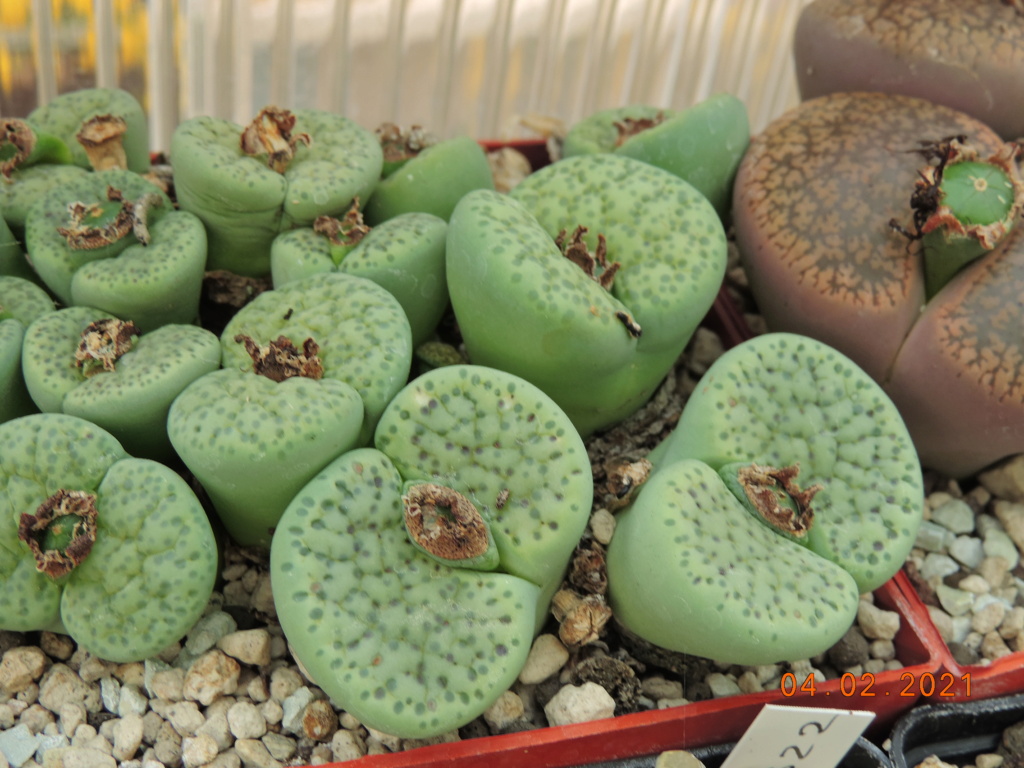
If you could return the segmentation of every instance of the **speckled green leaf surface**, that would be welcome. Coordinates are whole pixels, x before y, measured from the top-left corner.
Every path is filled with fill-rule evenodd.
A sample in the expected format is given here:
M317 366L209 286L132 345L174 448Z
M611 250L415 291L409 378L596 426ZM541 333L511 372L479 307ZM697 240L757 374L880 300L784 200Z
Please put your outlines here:
M339 271L369 279L385 288L399 300L410 322L414 348L430 338L447 307L448 297L445 273L445 246L447 225L444 220L431 214L413 212L399 215L372 228L368 234L336 263L334 246L323 236L308 228L301 228L284 233L275 238L271 251L271 269L273 284L277 287L309 275Z
M804 488L819 482L824 488L812 498L815 520L806 541L809 548L852 573L861 592L869 592L884 583L902 566L914 542L923 511L923 480L915 448L894 405L876 383L841 353L807 337L778 333L757 337L725 353L707 370L672 434L658 451L657 465L670 473L673 460L695 457L717 469L730 462L755 461L779 467L799 463L798 484Z
M376 449L359 449L340 456L303 489L285 512L271 546L271 575L282 626L296 654L318 685L368 726L405 737L427 737L457 728L480 714L515 680L528 654L536 626L586 524L593 492L585 447L564 414L535 387L514 376L476 366L452 366L422 375L395 397L377 426ZM402 490L409 481L430 481L465 494L489 525L501 557L497 570L485 572L441 564L413 546L403 522Z
M631 508L618 514L615 534L607 552L610 598L615 617L634 632L661 647L732 663L754 665L806 658L826 650L843 636L856 617L859 595L854 579L842 568L787 539L783 539L753 517L730 492L716 471L703 462L687 458L659 470L642 488Z
M252 361L241 344L234 340L237 335L246 335L263 346L283 335L299 348L308 337L318 344L325 377L348 383L360 394L365 411L360 443L367 444L385 406L406 382L411 365L412 351L409 323L398 301L384 289L367 279L342 273L311 276L263 293L240 310L228 323L221 336L223 367L243 370L252 368Z
M58 95L30 113L27 120L39 129L62 139L68 147L77 166L87 169L92 168L85 150L75 137L85 122L95 116L112 115L125 120L126 128L122 141L130 172L144 173L150 168L148 127L145 112L136 98L129 92L121 89L101 88L85 88L66 92Z
M249 371L223 369L198 378L175 399L168 414L167 429L173 447L206 490L218 514L234 541L244 546L268 546L280 516L297 492L329 461L358 444L364 420L362 398L351 386L339 380L293 377L279 383Z
M630 158L599 154L568 158L530 175L507 196L481 191L465 196L450 221L447 254L449 291L471 361L514 372L539 386L563 408L584 435L622 420L645 402L679 354L713 301L725 271L726 246L724 230L710 203L691 186L670 173ZM571 233L580 225L588 228L585 241L593 254L600 234L607 239L607 261L622 264L609 292L561 254L553 239L561 230ZM640 328L639 338L629 331L621 316L630 317Z
M6 276L17 277L35 282L39 280L29 263L18 239L13 233L3 216L2 210L0 210L0 276Z
M61 597L61 614L66 631L94 655L113 661L148 659L185 634L199 617L210 598L217 572L217 550L213 531L199 500L181 477L162 464L144 459L126 458L111 465L98 488L97 540L91 554L71 575Z
M207 228L210 246L208 269L224 269L251 277L269 274L270 245L275 236L294 227L309 226L318 215L342 215L356 197L366 201L380 176L383 159L380 145L373 133L344 117L316 110L296 110L294 134L308 133L312 140L310 146L298 145L292 162L282 175L268 167L265 158L246 156L239 147L243 126L218 118L202 115L182 122L173 133L170 151L179 205L201 218Z
M54 311L54 303L47 293L33 282L17 277L0 275L0 422L33 412L35 407L25 387L21 363L22 344L26 327L41 315Z
M217 337L207 330L191 325L167 325L139 336L131 350L118 359L112 371L103 371L87 377L75 364L75 355L83 332L91 323L111 315L88 307L70 307L43 316L27 328L23 345L22 364L27 388L36 405L44 412L65 413L88 419L113 433L133 454L156 458L173 456L166 428L167 413L171 403L190 382L220 367L220 346Z
M33 265L46 284L64 304L92 306L133 321L145 332L169 323L193 323L197 317L206 253L206 236L200 221L191 214L175 211L166 195L143 177L126 171L107 171L87 175L74 184L63 185L48 192L30 211L26 225L26 241ZM114 248L99 250L74 250L57 230L69 225L68 204L75 202L91 204L106 200L108 187L121 190L126 200L135 201L147 194L158 194L162 203L148 213L149 245L144 245L130 232Z

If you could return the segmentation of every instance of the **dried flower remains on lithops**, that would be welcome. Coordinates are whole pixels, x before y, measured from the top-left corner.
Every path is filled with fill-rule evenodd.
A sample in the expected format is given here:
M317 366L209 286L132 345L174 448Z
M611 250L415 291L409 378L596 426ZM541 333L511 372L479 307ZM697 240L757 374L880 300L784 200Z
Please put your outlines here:
M112 435L87 420L61 414L32 414L0 424L0 505L12 512L0 519L0 629L22 632L60 630L94 656L114 663L146 660L181 638L199 618L210 598L217 573L217 545L205 511L190 487L176 472L157 462L130 457Z
M583 435L614 425L644 404L676 359L712 303L725 273L725 232L710 203L689 184L664 170L612 153L569 157L531 175L506 195L480 190L464 196L449 223L446 257L449 295L471 361L506 370L537 384L563 408Z
M413 351L408 321L396 299L372 281L339 272L310 276L260 294L229 321L221 336L222 369L199 379L181 393L168 413L168 434L178 454L202 484L233 539L244 546L268 546L280 516L299 489L339 454L369 442L383 408L408 379Z
M655 469L627 510L619 513L607 556L610 601L616 617L628 630L663 648L731 663L763 664L814 656L832 646L854 623L860 594L879 588L899 570L913 546L923 510L923 483L914 447L896 409L878 385L841 353L807 337L777 333L753 338L725 353L709 368L685 407L674 432L650 454Z
M272 106L263 108L243 131L240 140L241 151L247 155L257 157L266 155L267 165L271 170L282 174L287 170L299 144L309 147L312 143L311 135L303 132L293 133L296 122L295 114L287 110Z
M590 515L593 489L587 450L565 414L535 386L510 374L478 366L454 364L418 376L391 401L378 424L373 447L343 453L298 492L282 517L271 546L271 577L281 625L296 656L313 681L335 701L369 727L407 738L429 738L466 724L487 709L517 678Z
M1019 360L1024 335L1007 314L1016 303L1024 273L1020 220L1024 197L1015 145L1004 143L989 127L966 115L924 100L881 93L838 93L808 101L775 120L753 141L737 176L734 213L737 246L754 296L769 329L810 335L848 355L885 388L900 410L925 466L961 478L1024 448L1021 434L1004 426L1024 420Z

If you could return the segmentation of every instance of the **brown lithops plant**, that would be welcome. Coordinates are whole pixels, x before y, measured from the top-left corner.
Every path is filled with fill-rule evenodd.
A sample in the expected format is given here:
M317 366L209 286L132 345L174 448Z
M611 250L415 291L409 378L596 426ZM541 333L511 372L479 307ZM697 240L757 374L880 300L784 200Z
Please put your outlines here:
M1007 140L1024 136L1024 7L1018 0L815 0L803 9L794 34L794 56L801 97L808 99L838 91L880 91L920 97L958 109L984 121Z
M884 386L904 416L924 465L960 478L1012 453L1024 451L1024 329L1021 324L1021 283L1024 277L1024 240L1017 226L995 250L970 263L930 300L926 299L924 263L927 243L893 222L912 222L910 200L928 165L931 143L952 136L963 137L983 155L995 155L1004 146L996 132L963 113L913 97L864 93L838 93L805 102L778 119L753 140L739 170L733 199L737 243L756 299L770 329L811 335L846 354Z

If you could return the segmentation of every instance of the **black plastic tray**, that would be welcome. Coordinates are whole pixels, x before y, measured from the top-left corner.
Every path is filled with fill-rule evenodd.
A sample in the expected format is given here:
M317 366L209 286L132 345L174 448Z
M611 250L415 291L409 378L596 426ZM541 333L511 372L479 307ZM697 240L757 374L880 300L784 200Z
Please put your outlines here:
M892 733L889 752L893 768L914 768L932 753L946 762L956 764L973 763L976 755L995 751L1005 728L1024 720L1024 693L1010 696L966 702L956 702L923 706L909 711L898 720Z

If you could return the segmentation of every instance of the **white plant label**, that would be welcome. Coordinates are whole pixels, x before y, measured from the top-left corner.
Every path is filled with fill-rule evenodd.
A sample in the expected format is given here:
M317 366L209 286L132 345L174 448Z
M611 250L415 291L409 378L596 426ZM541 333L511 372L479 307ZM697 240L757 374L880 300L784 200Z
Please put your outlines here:
M801 707L766 704L720 768L835 768L844 757L875 716L873 712L865 711Z

